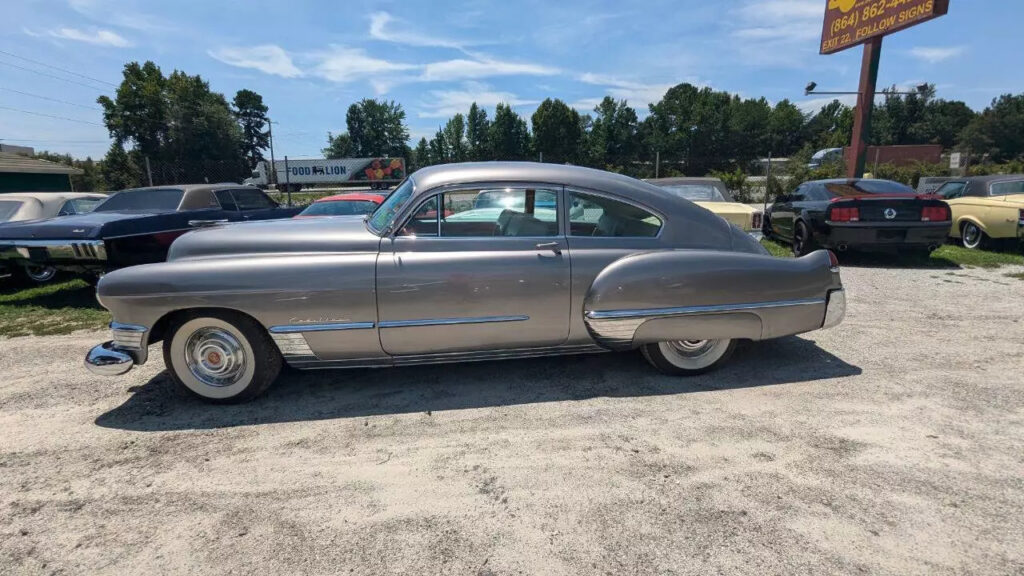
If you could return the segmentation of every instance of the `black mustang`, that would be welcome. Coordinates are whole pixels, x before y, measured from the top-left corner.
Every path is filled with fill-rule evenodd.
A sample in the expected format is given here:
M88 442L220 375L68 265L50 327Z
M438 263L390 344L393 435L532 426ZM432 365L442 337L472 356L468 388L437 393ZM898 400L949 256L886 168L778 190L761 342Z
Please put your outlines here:
M90 213L59 218L11 223L0 225L0 260L9 260L22 265L50 266L60 270L88 274L101 274L117 268L164 261L171 243L179 236L197 227L226 222L288 218L297 214L302 208L283 208L259 189L235 184L204 184L144 188L120 191L112 195Z
M842 251L849 249L878 250L888 249L926 254L936 249L945 241L951 226L949 206L934 195L918 195L911 187L892 181L868 179L837 179L805 182L791 194L780 196L768 209L763 223L765 236L791 244L794 254L801 256L821 247Z

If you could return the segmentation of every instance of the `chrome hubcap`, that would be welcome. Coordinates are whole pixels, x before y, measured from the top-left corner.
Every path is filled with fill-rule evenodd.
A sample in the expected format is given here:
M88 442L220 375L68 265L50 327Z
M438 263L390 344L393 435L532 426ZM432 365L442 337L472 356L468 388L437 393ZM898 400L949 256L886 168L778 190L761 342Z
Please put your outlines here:
M676 341L668 342L673 351L682 356L691 357L697 357L709 351L716 341L708 340L687 340L683 341Z
M215 387L229 386L238 382L244 372L246 361L245 352L240 342L230 333L218 328L202 328L190 335L186 342L185 349L186 362L194 377L205 384Z

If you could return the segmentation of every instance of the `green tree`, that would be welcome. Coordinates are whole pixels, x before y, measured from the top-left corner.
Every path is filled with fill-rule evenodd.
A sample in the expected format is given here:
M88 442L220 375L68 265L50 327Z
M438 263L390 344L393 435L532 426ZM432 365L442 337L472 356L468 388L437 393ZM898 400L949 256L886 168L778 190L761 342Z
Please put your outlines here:
M248 172L242 153L242 135L241 130L224 96L210 90L208 83L199 76L192 76L176 70L167 79L170 127L167 133L167 154L160 179L191 182L212 182L233 180Z
M101 172L109 190L119 190L141 186L141 173L138 166L126 151L121 143L115 140L108 151L102 163Z
M639 146L638 129L639 124L636 112L623 100L617 101L607 95L594 109L595 114L589 132L588 140L591 163L598 168L608 169L614 167L620 170L627 168L636 158Z
M964 129L960 139L960 146L969 150L973 153L984 153L989 155L992 161L1000 163L1024 158L1024 94L1017 95L1005 94L996 99Z
M449 120L443 128L444 138L446 149L448 155L446 159L447 162L463 162L467 160L468 156L468 151L467 142L465 136L465 129L466 125L465 120L461 113L458 113Z
M466 130L468 153L469 159L476 161L489 159L491 155L488 135L490 122L488 120L486 111L473 102L466 118Z
M429 151L429 155L433 164L445 163L449 161L450 153L443 128L439 128L435 134L434 138L430 140L428 145Z
M327 140L328 146L320 150L326 159L334 159L352 157L352 144L348 133L342 133L335 135L328 131Z
M576 111L559 99L551 100L550 98L543 101L532 116L532 122L534 145L536 151L543 154L544 161L554 163L578 163L582 152L583 136L580 116Z
M964 129L979 115L962 101L935 100L930 102L927 108L924 122L913 129L916 139L922 142L941 144L945 150L955 146L960 135Z
M269 120L267 113L269 109L263 102L262 96L255 92L247 89L242 89L237 92L233 100L234 112L242 132L241 151L249 167L254 167L264 159L262 152L269 148Z
M680 166L687 175L703 175L714 169L726 169L733 161L730 147L735 141L730 135L729 115L733 97L725 92L716 92L708 88L699 88L687 83L671 87L658 103L651 105L651 117L649 127L645 130L647 138L656 138L663 162Z
M489 144L494 160L524 160L529 157L530 137L526 122L514 112L511 106L500 102L496 107L494 119L489 128Z
M812 115L805 125L804 145L814 149L832 148L848 146L852 135L853 117L853 109L843 104L838 100L834 100Z
M393 101L364 99L349 106L346 119L353 155L361 157L390 156L408 156L409 150L407 144L409 133L405 121L406 115L401 106Z
M783 157L793 154L802 146L803 132L806 120L802 111L790 101L784 99L776 104L770 113L768 132L768 149L775 157Z
M426 138L421 137L412 155L412 159L411 159L414 169L417 169L432 165L429 146Z
M166 88L167 80L160 69L150 60L140 66L136 61L126 64L123 70L123 80L116 91L114 99L102 95L96 100L104 108L104 122L112 138L122 144L132 143L141 155L155 159L160 157L163 147L167 141L170 124L170 103L167 98Z
M736 167L736 171L742 173L742 167L748 166L753 160L766 155L770 146L770 137L772 108L765 98L744 100L737 96L733 97L727 110L727 122L726 126L728 142L725 155Z

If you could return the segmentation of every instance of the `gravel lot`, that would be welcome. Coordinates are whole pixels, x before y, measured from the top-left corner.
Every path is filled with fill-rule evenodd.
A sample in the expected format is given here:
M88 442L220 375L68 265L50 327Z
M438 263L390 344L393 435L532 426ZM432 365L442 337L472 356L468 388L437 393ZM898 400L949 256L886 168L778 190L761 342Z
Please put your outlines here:
M847 323L834 330L747 346L724 371L688 380L659 376L635 353L433 367L290 374L256 403L235 407L210 407L174 392L159 359L116 380L92 378L80 363L85 350L106 336L98 333L0 341L0 573L625 574L853 573L1020 574L1024 571L1024 282L1005 276L1013 270L906 270L862 267L843 269L850 301Z

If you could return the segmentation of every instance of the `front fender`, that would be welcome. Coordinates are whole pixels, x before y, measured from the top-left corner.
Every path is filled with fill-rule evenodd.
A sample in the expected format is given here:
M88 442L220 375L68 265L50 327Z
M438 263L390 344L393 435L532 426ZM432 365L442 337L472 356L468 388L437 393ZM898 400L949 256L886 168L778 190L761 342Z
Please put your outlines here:
M745 253L693 250L678 250L628 256L609 265L594 279L584 303L585 323L595 341L608 348L617 350L634 348L645 343L672 340L693 340L731 338L759 340L810 331L822 327L830 292L842 289L838 269L833 267L828 252L820 250L797 260Z
M115 322L145 328L142 350L153 341L153 329L161 319L174 312L185 310L211 308L235 311L251 316L266 327L335 324L369 322L371 326L376 322L376 294L373 286L377 253L341 253L337 254L289 254L185 260L125 268L111 273L102 278L97 288L97 299L111 312ZM333 343L327 336L316 334L306 338L312 348L327 347ZM358 336L371 344L377 337L372 334ZM353 348L362 349L365 345L361 342L349 342ZM364 351L371 354L379 348L379 344ZM332 350L323 350L328 356Z

